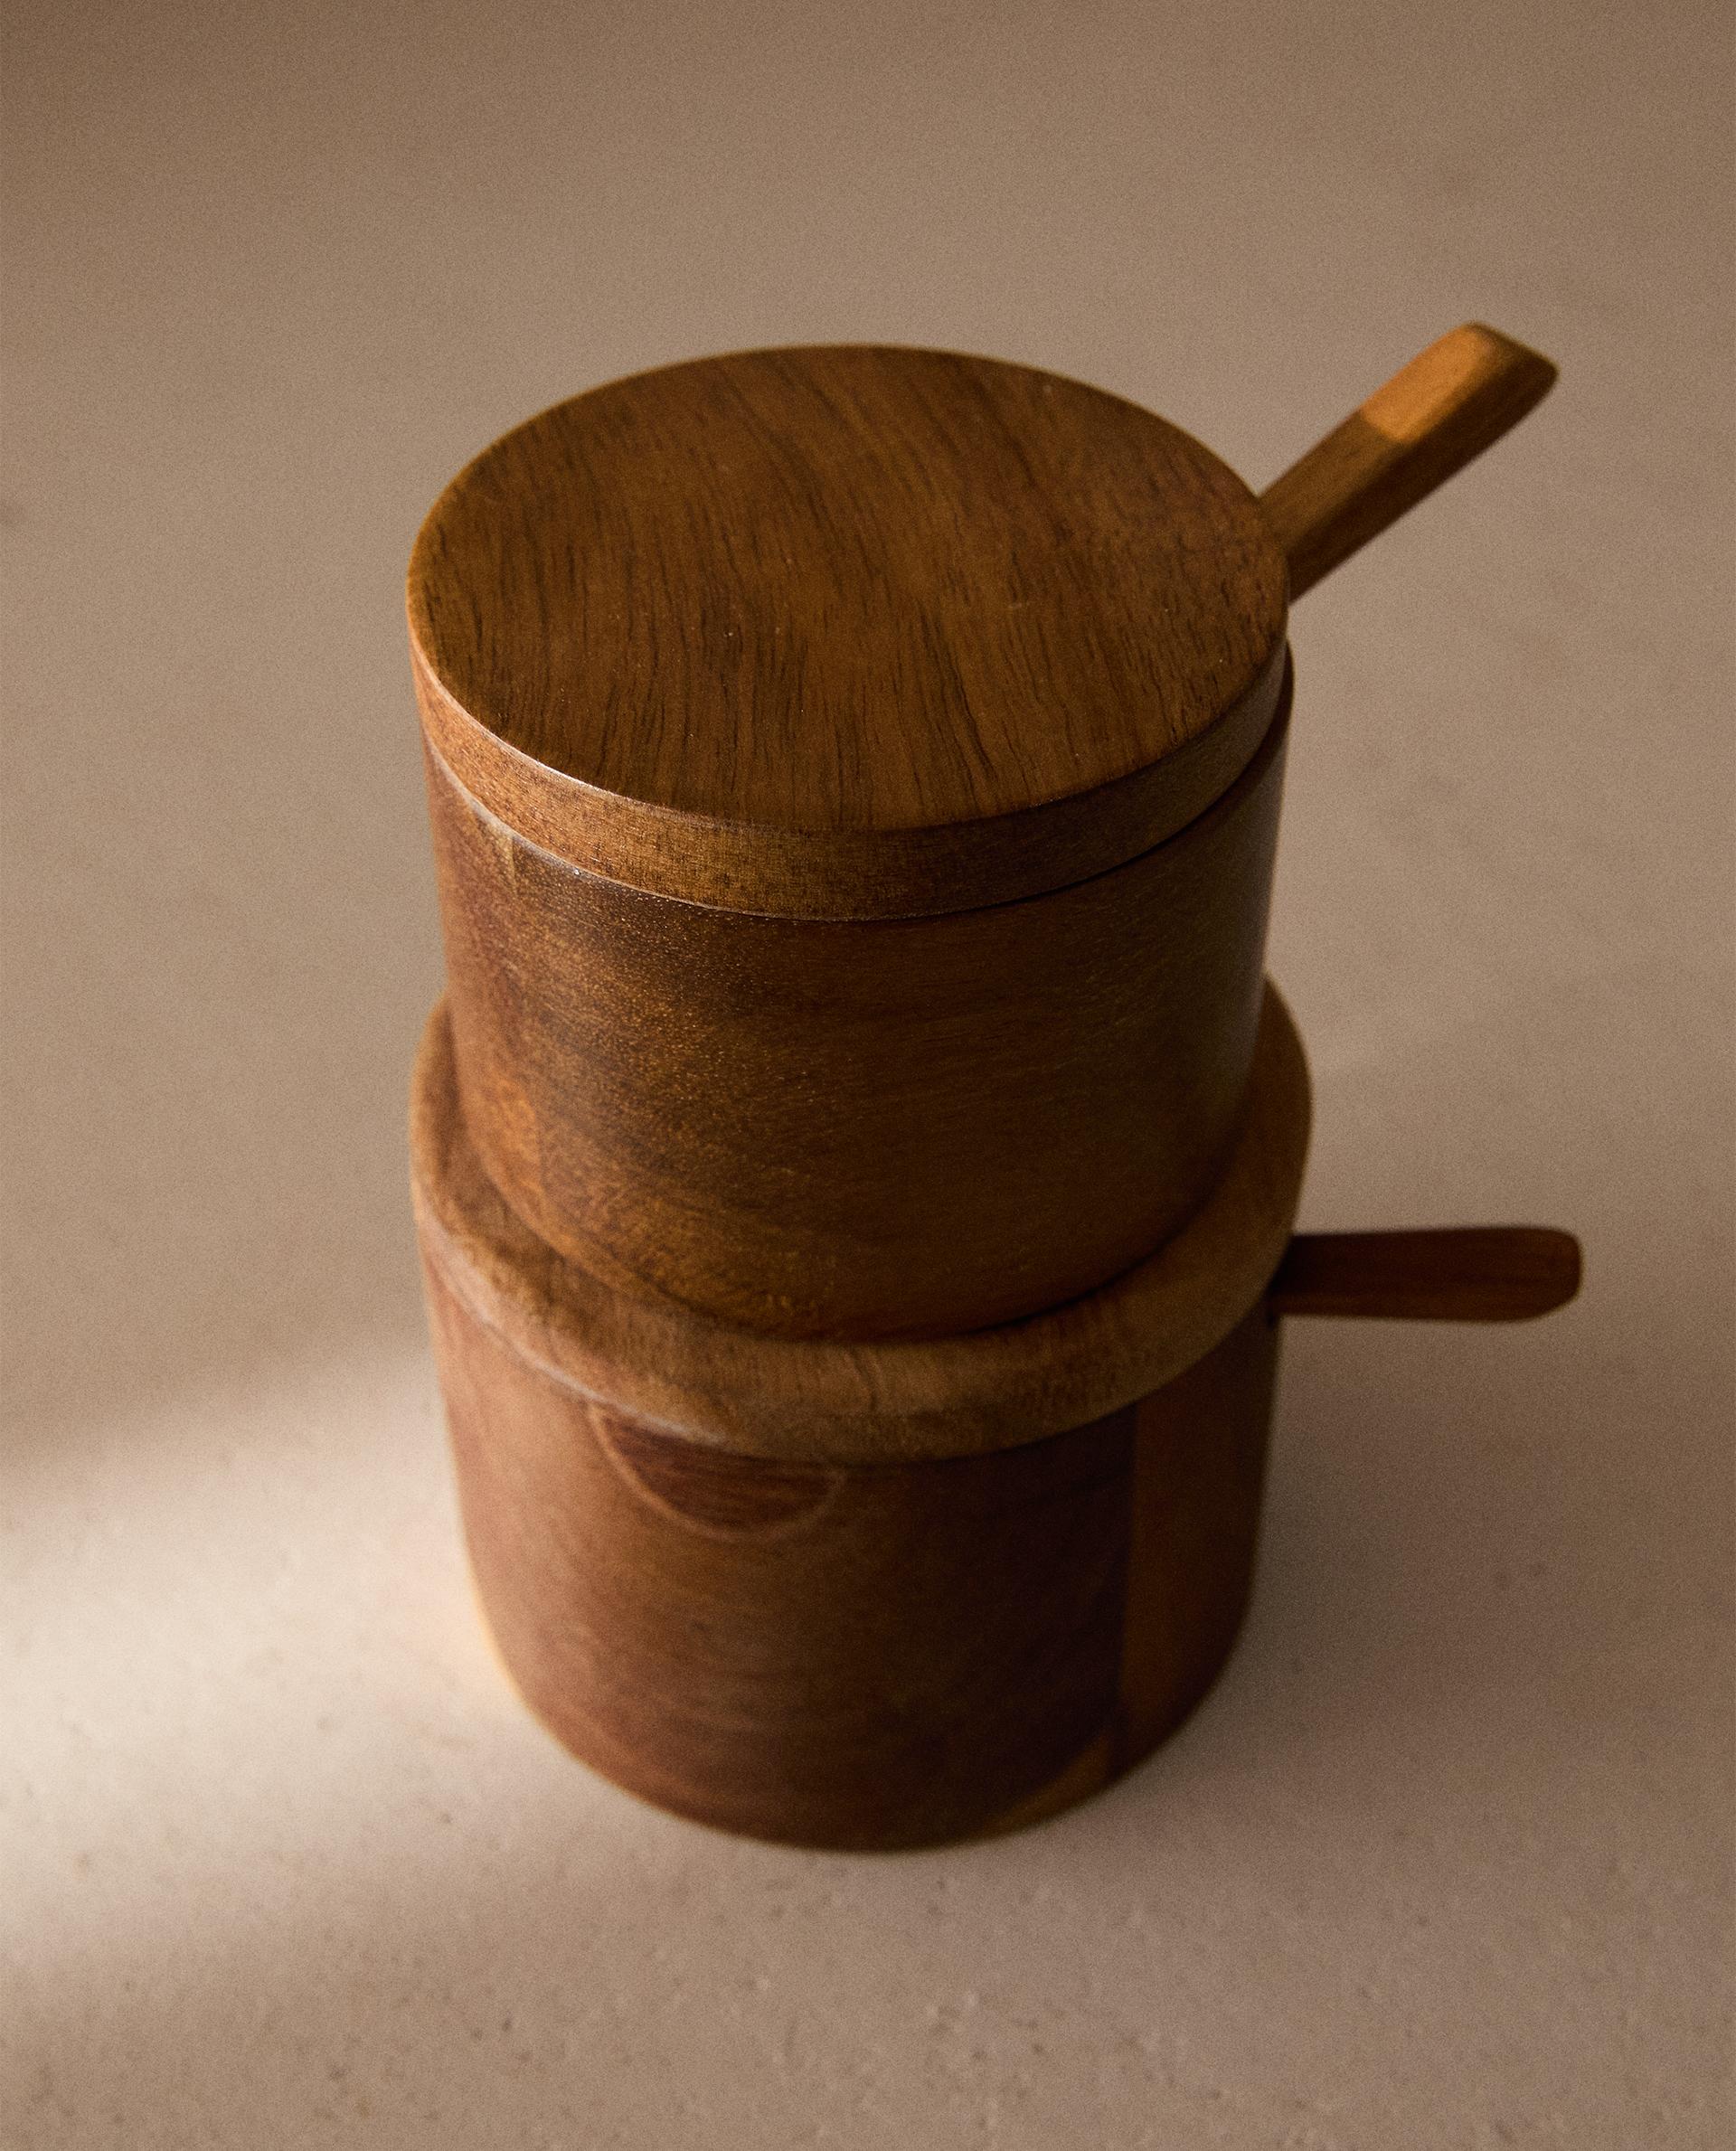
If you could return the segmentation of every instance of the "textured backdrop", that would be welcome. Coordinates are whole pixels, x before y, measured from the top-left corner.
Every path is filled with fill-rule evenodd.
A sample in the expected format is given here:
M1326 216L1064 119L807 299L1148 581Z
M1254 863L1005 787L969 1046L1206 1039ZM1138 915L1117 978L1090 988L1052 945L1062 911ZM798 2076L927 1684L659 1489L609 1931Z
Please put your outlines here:
M6 1356L5 2068L1 2135L25 2146L1723 2146L1730 1932L1730 56L1720 7L1061 5L97 6L26 0L14 12L6 108ZM867 338L948 344L1054 367L1157 407L1262 484L1423 343L1476 315L1553 354L1562 384L1524 429L1307 599L1295 620L1298 692L1271 962L1312 1046L1319 1113L1305 1222L1321 1228L1533 1219L1584 1235L1589 1285L1565 1316L1514 1332L1300 1325L1289 1335L1260 1593L1223 1686L1173 1745L1110 1796L1031 1835L890 1861L797 1855L724 1840L643 1809L566 1761L511 1700L471 1616L413 1268L401 1132L409 1055L441 974L401 612L401 567L420 514L458 464L513 421L580 386L693 353L767 342Z

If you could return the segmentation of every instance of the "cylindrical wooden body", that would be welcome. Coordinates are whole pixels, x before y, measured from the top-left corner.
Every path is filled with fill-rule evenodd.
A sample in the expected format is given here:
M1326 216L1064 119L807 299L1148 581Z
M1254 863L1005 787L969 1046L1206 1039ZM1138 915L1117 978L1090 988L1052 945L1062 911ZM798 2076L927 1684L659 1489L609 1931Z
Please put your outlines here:
M599 1280L764 1334L798 1339L942 1336L1006 1323L1091 1291L1164 1243L1205 1200L1242 1117L1255 1037L1288 703L1285 563L1254 495L1217 458L1155 414L1061 376L956 354L840 345L727 354L604 384L516 426L451 481L418 535L407 586L412 662L426 745L460 1088L483 1164L526 1224Z
M1222 1164L1241 1117L1254 1045L1288 707L1288 686L1264 741L1224 796L1166 841L1110 872L1022 901L910 919L797 920L683 902L585 872L509 828L471 797L431 744L428 762L457 1057L466 1117L490 1176L546 1241L615 1286L653 1290L743 1326L797 1336L944 1334L1005 1322L1089 1291L1157 1247L1196 1209Z
M531 1709L575 1755L627 1789L675 1812L748 1835L818 1846L881 1850L945 1841L1031 1821L1094 1789L1151 1750L1207 1690L1233 1643L1250 1586L1276 1358L1277 1324L1262 1302L1197 1366L1143 1402L1076 1430L981 1456L886 1464L782 1463L710 1448L609 1409L533 1363L473 1313L460 1285L430 1261L428 1286L470 1557L480 1597L505 1665Z

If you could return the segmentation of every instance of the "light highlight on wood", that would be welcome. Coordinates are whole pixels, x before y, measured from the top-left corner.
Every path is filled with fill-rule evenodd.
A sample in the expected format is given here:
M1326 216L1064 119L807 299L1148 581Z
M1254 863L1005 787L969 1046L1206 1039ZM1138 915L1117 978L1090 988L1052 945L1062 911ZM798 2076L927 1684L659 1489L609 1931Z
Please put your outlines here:
M1266 489L1260 501L1288 562L1292 601L1496 441L1540 402L1558 376L1552 362L1497 331L1475 322L1456 329L1426 349L1366 400L1362 406Z

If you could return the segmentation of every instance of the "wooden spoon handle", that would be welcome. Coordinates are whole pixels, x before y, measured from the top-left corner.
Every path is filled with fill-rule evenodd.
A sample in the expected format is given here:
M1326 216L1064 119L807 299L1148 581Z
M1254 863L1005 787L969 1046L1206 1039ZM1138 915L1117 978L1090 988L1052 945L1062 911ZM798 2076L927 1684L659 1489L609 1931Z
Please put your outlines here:
M1281 1315L1486 1322L1524 1320L1546 1314L1572 1299L1579 1288L1582 1267L1579 1242L1566 1231L1533 1227L1485 1227L1452 1230L1297 1235L1291 1241L1269 1290L1272 1308Z
M1416 357L1269 486L1260 498L1288 561L1292 601L1491 445L1537 405L1557 378L1557 368L1541 354L1483 325L1468 324L1453 330Z

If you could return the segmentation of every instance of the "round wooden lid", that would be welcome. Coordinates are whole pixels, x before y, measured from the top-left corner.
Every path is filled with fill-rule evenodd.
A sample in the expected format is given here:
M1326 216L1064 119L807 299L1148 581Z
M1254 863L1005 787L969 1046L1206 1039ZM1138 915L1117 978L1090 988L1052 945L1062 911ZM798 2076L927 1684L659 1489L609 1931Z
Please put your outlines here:
M411 643L429 740L474 796L513 828L588 870L692 901L799 917L897 917L969 908L1062 886L1135 856L1199 814L1246 764L1277 707L1284 647L1286 568L1255 498L1231 469L1182 431L1121 399L1033 368L895 346L837 346L747 352L631 377L553 407L485 450L443 493L417 539L408 580Z

